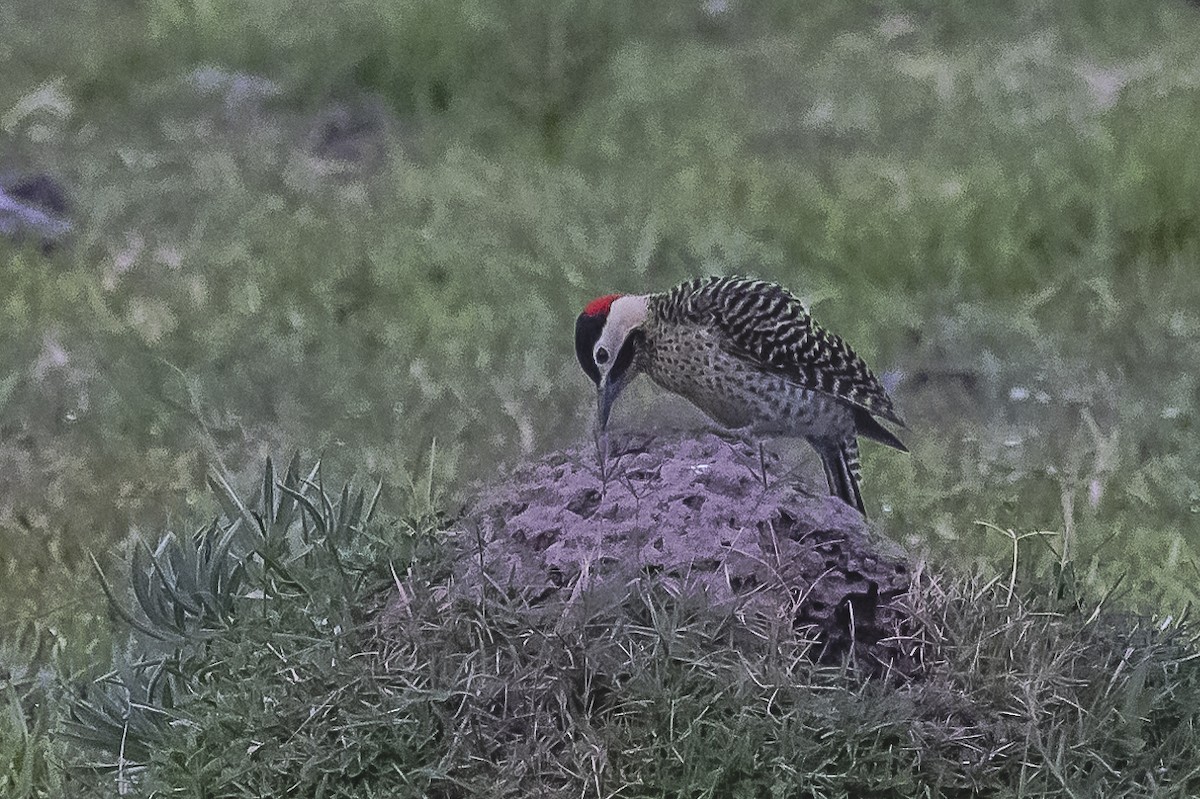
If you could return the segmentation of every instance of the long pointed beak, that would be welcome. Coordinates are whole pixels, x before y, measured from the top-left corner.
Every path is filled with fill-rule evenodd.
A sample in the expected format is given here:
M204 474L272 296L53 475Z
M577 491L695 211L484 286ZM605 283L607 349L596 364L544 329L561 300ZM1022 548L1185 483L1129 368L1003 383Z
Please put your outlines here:
M597 392L597 409L599 428L602 432L606 430L612 407L616 398L623 388L622 382L612 383L606 378L599 384Z

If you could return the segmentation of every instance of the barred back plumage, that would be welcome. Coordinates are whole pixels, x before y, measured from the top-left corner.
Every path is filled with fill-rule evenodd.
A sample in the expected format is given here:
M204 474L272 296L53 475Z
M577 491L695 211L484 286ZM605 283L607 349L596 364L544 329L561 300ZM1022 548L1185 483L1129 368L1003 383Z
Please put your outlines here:
M660 295L651 295L651 312L670 324L703 326L719 331L722 336L721 346L730 354L763 371L779 374L803 387L843 401L902 426L903 422L882 385L862 359L839 337L826 331L815 322L802 302L780 285L751 278L715 276L688 281Z

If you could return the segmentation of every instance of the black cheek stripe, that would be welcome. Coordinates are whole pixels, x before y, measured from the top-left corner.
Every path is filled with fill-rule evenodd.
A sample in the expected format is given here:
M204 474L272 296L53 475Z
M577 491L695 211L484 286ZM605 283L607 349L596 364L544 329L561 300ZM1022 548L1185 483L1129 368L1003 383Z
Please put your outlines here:
M643 342L644 334L639 330L633 330L626 338L609 374L609 383L619 383L631 365L637 350Z
M580 315L576 321L575 339L576 355L583 369L594 383L598 385L600 381L600 374L593 358L593 349L603 330L605 318L585 315Z

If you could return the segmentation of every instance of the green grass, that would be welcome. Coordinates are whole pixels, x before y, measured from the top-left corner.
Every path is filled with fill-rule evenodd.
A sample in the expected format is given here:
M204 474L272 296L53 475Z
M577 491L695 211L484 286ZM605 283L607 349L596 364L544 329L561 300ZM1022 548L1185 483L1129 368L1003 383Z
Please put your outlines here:
M63 771L36 772L30 796L67 788L72 796L111 795L115 786L135 796L616 796L1187 796L1200 787L1196 731L1200 682L1195 634L1179 620L1140 619L1085 600L1066 586L1019 579L983 581L918 573L910 600L910 643L923 653L913 680L863 679L854 667L815 666L821 644L788 621L743 613L661 586L653 575L632 583L599 580L535 602L487 586L456 586L448 560L455 550L436 516L416 515L403 522L373 515L377 503L363 492L327 490L315 469L305 478L296 462L281 476L268 464L258 500L241 500L223 483L215 484L225 515L191 536L164 535L130 558L128 571L108 589L129 633L109 672L85 687L40 695L58 713ZM46 738L24 732L36 749Z
M603 292L660 288L702 272L750 272L789 284L880 370L903 373L896 400L911 423L911 455L867 450L868 504L882 531L935 562L982 573L1007 572L1013 534L1049 531L1023 540L1019 576L1100 597L1118 584L1124 605L1175 616L1196 599L1200 462L1197 439L1200 282L1200 168L1196 160L1200 11L1181 0L1145 4L1013 2L984 10L964 3L736 4L715 18L684 2L650 12L635 3L357 2L337 19L320 16L312 4L139 1L36 4L20 0L0 6L0 168L49 169L71 186L77 229L73 242L50 255L0 243L0 630L0 639L72 676L105 657L112 639L86 553L104 561L143 531L187 527L217 511L203 484L210 465L248 481L265 456L300 448L342 474L401 487L432 470L448 507L501 464L587 435L592 401L571 353L571 321L583 302ZM376 95L391 122L377 137L384 165L319 172L308 150L330 101ZM246 70L274 83L271 96L231 98L197 88L196 69ZM617 416L631 426L654 395L643 387ZM48 773L38 754L14 760L13 773ZM18 739L47 742L40 720Z

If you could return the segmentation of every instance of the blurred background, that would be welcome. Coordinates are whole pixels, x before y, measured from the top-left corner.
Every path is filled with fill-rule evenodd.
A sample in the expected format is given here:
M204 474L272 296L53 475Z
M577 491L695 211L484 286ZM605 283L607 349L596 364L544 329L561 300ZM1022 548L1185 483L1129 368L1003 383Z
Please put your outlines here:
M1088 0L797 2L581 0L350 0L337 4L273 0L3 0L0 17L0 342L0 625L48 624L64 637L93 634L102 603L85 555L107 559L140 530L191 529L214 513L203 482L209 466L249 478L267 455L321 457L330 475L383 480L385 501L401 504L428 481L448 514L503 464L588 437L595 399L572 354L572 320L589 298L612 291L657 291L696 274L746 273L786 283L890 381L909 426L910 456L867 445L867 508L883 533L942 564L1005 573L1019 535L1023 569L1171 614L1197 599L1200 546L1200 156L1200 7L1185 0ZM636 428L639 409L667 401L643 385L617 424Z

